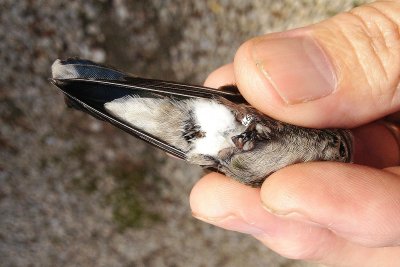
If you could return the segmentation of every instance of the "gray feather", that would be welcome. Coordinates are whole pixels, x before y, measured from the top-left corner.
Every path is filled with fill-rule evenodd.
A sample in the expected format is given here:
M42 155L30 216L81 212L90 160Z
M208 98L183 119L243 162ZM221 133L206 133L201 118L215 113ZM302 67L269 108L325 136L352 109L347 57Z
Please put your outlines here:
M105 80L116 80L123 81L127 74L123 72L106 67L92 62L87 60L75 59L69 59L64 61L57 59L52 66L52 75L53 79L87 79L94 80L98 79Z

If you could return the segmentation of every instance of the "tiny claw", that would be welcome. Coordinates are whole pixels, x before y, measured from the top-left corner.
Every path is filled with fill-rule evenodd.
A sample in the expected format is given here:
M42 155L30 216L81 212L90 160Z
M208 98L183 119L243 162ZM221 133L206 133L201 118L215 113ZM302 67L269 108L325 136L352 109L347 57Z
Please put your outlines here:
M241 135L235 135L237 136L233 136L231 139L233 143L234 143L237 148L241 149L243 147L244 143L243 139Z
M255 133L250 131L246 131L239 135L233 136L231 139L237 148L242 149L246 151L251 149L254 147L254 143Z

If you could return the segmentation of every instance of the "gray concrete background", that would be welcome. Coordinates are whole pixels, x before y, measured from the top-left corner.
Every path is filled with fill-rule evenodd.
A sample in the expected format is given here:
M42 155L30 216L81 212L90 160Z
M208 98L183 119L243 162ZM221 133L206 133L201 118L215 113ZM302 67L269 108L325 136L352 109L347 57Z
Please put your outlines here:
M171 158L124 133L86 115L65 109L61 94L49 84L50 66L55 59L77 56L107 63L141 76L201 84L209 72L221 65L231 61L238 46L251 36L307 25L362 3L364 1L341 0L336 1L322 0L283 1L261 0L220 0L198 1L158 0L140 1L110 0L94 1L32 0L28 1L0 0L0 266L283 266L310 266L305 263L285 259L272 252L248 236L215 228L192 218L188 202L190 189L203 172L199 168Z

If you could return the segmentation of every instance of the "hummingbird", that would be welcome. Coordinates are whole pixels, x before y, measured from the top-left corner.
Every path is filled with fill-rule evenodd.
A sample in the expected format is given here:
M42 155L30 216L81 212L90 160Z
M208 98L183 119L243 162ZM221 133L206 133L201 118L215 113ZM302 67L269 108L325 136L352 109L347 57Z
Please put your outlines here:
M353 137L351 131L344 129L321 129L307 128L289 124L272 118L260 112L247 103L235 85L226 85L216 89L195 85L137 77L108 66L83 59L72 58L65 60L56 59L51 68L52 74L51 82L63 92L67 106L83 111L97 118L108 122L136 137L145 141L174 156L205 168L222 173L246 185L259 188L267 177L278 170L293 164L312 161L325 161L352 162L353 148Z

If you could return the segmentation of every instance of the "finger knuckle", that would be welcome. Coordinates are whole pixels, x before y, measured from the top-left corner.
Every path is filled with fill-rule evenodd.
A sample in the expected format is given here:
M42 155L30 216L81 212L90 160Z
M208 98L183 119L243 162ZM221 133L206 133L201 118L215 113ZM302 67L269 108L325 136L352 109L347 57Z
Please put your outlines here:
M400 11L399 3L391 4L374 3L354 9L347 13L350 18L356 23L350 36L346 34L349 43L355 48L354 51L360 61L365 74L372 91L372 95L381 101L383 100L387 103L393 103L398 88L400 83L400 36L399 26L395 19L391 14L393 9Z

